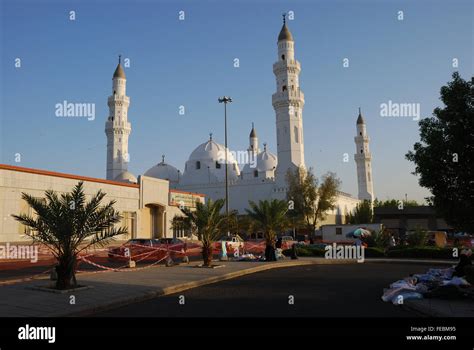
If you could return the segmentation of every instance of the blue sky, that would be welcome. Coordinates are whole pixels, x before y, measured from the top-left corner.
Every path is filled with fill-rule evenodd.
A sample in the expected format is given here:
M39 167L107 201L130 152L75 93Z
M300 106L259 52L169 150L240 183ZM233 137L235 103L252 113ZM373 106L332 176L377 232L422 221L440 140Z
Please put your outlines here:
M439 90L457 69L466 80L472 75L473 9L469 1L178 1L44 1L2 0L1 7L0 147L2 163L105 178L106 140L103 126L108 115L107 98L111 93L111 80L118 54L130 59L130 67L125 70L127 77L127 94L132 99L128 117L133 126L129 146L131 171L139 175L166 156L166 160L182 170L189 154L213 132L215 141L223 142L223 106L217 103L218 96L230 95L234 100L229 109L229 145L232 150L246 150L251 123L255 124L260 141L276 153L275 118L270 98L276 87L271 65L276 61L276 41L281 25L281 13L294 10L295 18L288 23L295 39L296 57L302 64L300 81L306 102L303 114L306 164L314 168L318 176L330 169L342 179L344 191L357 195L356 167L353 160L357 108L361 106L371 140L375 192L378 199L401 198L422 199L429 193L418 186L417 178L410 173L415 166L404 159L404 155L419 138L417 123L410 118L381 118L379 105L390 100L401 103L421 103L421 116L430 116L434 108L440 105ZM96 103L96 120L55 117L55 105L63 101ZM14 68L15 58L22 58L22 68ZM186 20L178 21L179 10L185 10ZM459 59L459 69L452 68L452 58ZM70 10L76 11L76 21L69 21ZM404 11L404 21L398 21L396 13ZM233 68L234 58L240 59L240 68ZM185 115L178 114L180 104L186 107ZM343 58L349 58L349 68L343 68ZM15 153L21 153L21 163L15 163ZM349 153L350 162L343 162L344 153Z

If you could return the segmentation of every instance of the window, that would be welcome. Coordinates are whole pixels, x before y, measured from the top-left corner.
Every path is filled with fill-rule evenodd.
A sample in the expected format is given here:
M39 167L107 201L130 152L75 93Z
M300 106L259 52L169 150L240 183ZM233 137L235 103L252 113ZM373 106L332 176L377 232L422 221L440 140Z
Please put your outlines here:
M201 165L200 161L197 161L196 164L196 168L198 171L201 167Z
M220 169L221 167L221 163L220 165L219 161L216 161L216 165L215 163L216 167L216 169Z
M294 134L295 142L298 143L299 143L299 132L297 127L295 125L294 130Z
M283 85L282 90L283 92L287 90L287 86L285 85Z
M361 152L362 155L363 151L362 148L360 152Z
M362 136L362 132L360 132L361 137Z
M254 170L254 177L258 177L258 170Z
M282 60L285 60L285 55L283 55L281 56Z
M371 176L369 171L368 174L368 181L371 181Z
M340 227L336 227L336 235L342 235L342 228Z

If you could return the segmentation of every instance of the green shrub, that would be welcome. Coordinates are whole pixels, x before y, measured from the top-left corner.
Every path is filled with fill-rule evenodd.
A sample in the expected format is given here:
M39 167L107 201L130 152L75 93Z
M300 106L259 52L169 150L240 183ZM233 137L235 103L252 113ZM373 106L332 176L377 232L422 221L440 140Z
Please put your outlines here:
M427 247L420 246L418 247L404 247L406 248L397 247L387 250L386 255L387 257L396 258L417 258L440 259L453 259L452 252L452 248Z
M427 232L418 227L417 227L415 231L411 233L406 235L406 240L409 246L413 247L417 247L426 245L428 237Z
M385 253L383 248L375 247L366 247L364 252L366 259L367 257L372 258L385 257Z
M324 257L325 251L324 249L316 247L304 246L298 246L297 249L297 255L303 257ZM283 255L287 256L291 256L291 249L288 249L283 251Z

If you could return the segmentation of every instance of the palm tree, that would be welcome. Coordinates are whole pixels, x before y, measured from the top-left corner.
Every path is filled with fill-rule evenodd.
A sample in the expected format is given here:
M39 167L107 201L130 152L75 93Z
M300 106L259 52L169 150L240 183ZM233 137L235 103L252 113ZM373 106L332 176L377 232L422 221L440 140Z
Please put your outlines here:
M250 209L246 209L248 216L252 219L255 224L255 226L263 231L266 243L265 255L266 261L275 261L275 239L278 232L288 227L288 216L287 218L288 204L286 201L275 199L271 200L260 200L257 205L254 201L249 201Z
M226 224L226 216L220 213L224 205L225 201L224 199L219 199L215 201L209 199L206 204L199 202L196 203L196 207L194 212L187 208L181 209L189 222L192 229L198 237L202 244L202 250L203 264L208 267L211 266L213 254L213 250L212 243L219 239Z
M25 231L25 235L33 239L33 243L40 242L48 247L57 261L56 270L57 274L56 289L68 289L77 286L75 275L76 262L78 254L92 246L96 245L100 247L106 245L113 240L115 236L128 233L126 228L117 228L113 226L121 220L121 216L114 208L114 199L104 206L100 204L106 194L100 190L87 203L83 188L83 182L79 182L70 193L58 194L52 190L45 191L45 199L34 197L26 193L22 193L22 197L32 208L36 213L35 217L24 214L12 215L15 219L32 230Z

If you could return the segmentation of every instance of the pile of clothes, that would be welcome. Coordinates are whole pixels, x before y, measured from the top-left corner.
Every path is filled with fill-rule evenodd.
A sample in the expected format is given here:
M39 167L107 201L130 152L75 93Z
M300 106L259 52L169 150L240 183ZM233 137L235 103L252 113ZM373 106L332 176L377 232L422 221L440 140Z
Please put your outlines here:
M402 304L406 300L412 299L433 298L445 298L454 299L474 296L474 289L465 277L465 268L471 264L470 257L472 253L469 249L461 253L459 265L444 269L436 269L432 268L423 274L414 274L401 280L395 282L391 284L389 289L384 289L382 300L386 302L391 302L396 305Z

